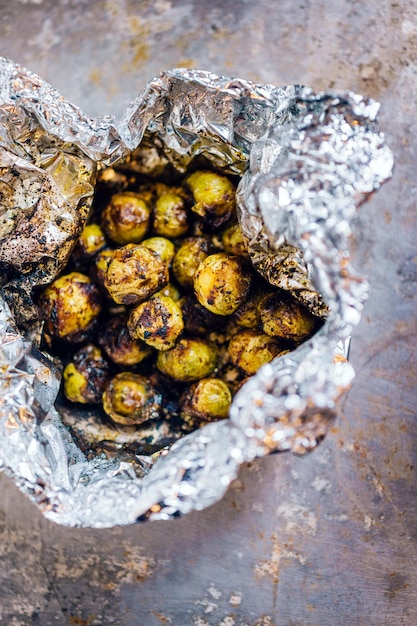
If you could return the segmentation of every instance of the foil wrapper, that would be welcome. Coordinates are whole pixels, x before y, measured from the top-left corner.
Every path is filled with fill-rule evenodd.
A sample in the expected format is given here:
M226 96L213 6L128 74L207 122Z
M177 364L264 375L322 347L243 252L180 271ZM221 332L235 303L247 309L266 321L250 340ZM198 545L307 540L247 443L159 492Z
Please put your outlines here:
M355 93L317 93L299 85L280 87L213 75L209 72L173 69L150 81L119 121L110 116L90 119L36 75L6 59L0 59L0 465L51 521L70 526L106 527L150 519L166 519L209 506L221 498L242 463L273 452L288 450L301 455L313 449L323 439L337 414L337 401L353 381L354 372L346 357L350 334L359 320L368 291L367 283L350 265L349 243L356 209L392 175L393 158L376 123L379 104ZM202 156L227 173L242 176L238 189L238 215L255 267L270 282L289 291L326 321L313 338L262 368L244 384L234 398L229 419L210 424L178 440L157 454L144 450L137 455L135 466L122 455L88 455L78 445L56 407L60 376L51 359L37 350L38 327L32 297L33 287L48 283L62 270L87 217L99 167L127 162L130 168L154 176L165 166L182 173L193 159Z

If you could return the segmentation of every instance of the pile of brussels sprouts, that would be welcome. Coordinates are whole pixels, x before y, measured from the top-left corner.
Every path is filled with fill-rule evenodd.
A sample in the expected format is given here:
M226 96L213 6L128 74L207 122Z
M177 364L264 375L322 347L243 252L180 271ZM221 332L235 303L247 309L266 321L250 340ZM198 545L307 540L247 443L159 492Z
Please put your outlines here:
M195 170L176 185L142 179L134 173L108 168L101 173L90 219L77 242L66 270L39 295L38 304L44 324L43 345L50 352L58 355L62 363L62 390L67 402L100 406L115 424L137 425L176 414L185 433L208 422L226 418L234 393L261 365L294 348L313 334L321 322L289 294L271 286L252 267L236 217L235 182L221 173L207 169Z

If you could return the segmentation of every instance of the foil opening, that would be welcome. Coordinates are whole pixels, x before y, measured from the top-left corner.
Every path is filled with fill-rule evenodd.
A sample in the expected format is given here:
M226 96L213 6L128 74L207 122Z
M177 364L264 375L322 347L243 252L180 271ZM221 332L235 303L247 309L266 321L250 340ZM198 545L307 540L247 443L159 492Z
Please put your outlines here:
M350 334L359 320L368 291L367 284L350 265L349 243L356 209L390 177L394 161L375 122L379 104L355 93L317 93L298 85L279 88L201 71L169 70L149 83L119 121L110 116L91 120L39 78L5 58L0 63L0 193L0 262L2 270L0 288L0 426L2 433L0 452L2 468L51 520L68 525L103 527L149 519L165 519L210 505L221 498L243 462L276 451L290 450L298 455L313 449L325 436L336 415L338 398L348 389L355 375L345 356ZM60 380L53 361L36 349L40 329L32 299L33 287L49 283L63 268L90 210L98 169L125 161L145 175L158 176L164 171L182 174L194 159L208 159L214 166L241 178L238 189L239 218L255 267L271 282L286 290L327 320L318 333L295 350L262 367L237 393L228 420L210 424L180 439L156 457L146 448L137 457L140 473L117 450L113 459L99 454L89 459L69 433L55 404Z

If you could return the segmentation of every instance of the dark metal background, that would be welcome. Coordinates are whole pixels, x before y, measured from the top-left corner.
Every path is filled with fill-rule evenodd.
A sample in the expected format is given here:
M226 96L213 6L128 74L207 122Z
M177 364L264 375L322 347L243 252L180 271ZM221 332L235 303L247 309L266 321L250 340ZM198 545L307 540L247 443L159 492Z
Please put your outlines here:
M362 320L352 339L351 359L358 375L343 404L344 413L321 447L304 460L284 455L270 456L245 467L223 500L209 509L174 521L98 531L66 529L47 522L6 477L0 474L0 624L10 626L48 625L192 626L414 626L417 622L416 400L417 362L417 140L416 117L417 85L417 6L413 0L334 1L316 0L198 0L110 1L98 0L1 0L0 52L41 75L88 114L120 114L148 80L162 70L181 65L278 85L303 83L314 88L348 88L381 101L380 125L396 158L395 176L360 212L355 233L356 264L373 286Z

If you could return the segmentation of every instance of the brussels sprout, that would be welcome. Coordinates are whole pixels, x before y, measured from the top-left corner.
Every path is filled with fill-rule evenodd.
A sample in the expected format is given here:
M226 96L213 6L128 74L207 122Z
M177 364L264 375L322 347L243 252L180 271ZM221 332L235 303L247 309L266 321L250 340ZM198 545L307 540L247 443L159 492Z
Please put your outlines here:
M92 344L88 344L73 355L72 361L66 365L63 371L63 387L64 393L67 399L73 402L98 404L100 402L103 391L110 378L109 365L102 356L101 351L97 347Z
M101 310L101 300L99 290L89 277L79 272L72 272L56 279L40 294L39 305L41 316L45 321L45 331L51 336L73 342L80 342L85 340L93 327Z
M175 346L169 350L158 352L156 363L157 368L164 374L179 382L195 382L200 379L211 375L217 367L217 351L213 345L199 338L183 338L178 340Z
M172 266L172 271L175 278L182 287L189 289L193 289L193 281L195 273L201 261L205 259L209 252L209 241L204 237L188 237L183 240L175 255Z
M145 300L168 283L169 277L168 267L158 254L149 248L142 245L128 244L115 250L107 270L104 285L113 300L119 304L134 304Z
M168 297L160 295L156 295L148 300L136 306L132 311L128 320L128 329L130 334L133 339L139 339L158 350L168 350L174 346L184 327L182 315L180 306L173 300Z
M203 218L205 224L211 228L218 228L229 220L236 206L235 192L235 188L230 179L215 172L211 171L195 171L185 179L184 184L191 192L194 200L194 204L190 209Z
M169 297L173 300L177 302L181 299L181 294L180 290L172 283L170 282L166 285L160 290L155 293L154 296L159 295Z
M305 340L314 333L319 323L318 319L313 316L303 305L298 302L290 295L283 292L280 292L266 296L262 299L259 305L260 314L263 331L267 334L271 336L293 341L299 343Z
M250 290L246 299L235 312L233 315L233 319L240 327L256 329L261 327L261 312L260 305L263 298L271 293L270 289L267 290L261 286L255 281L253 281L251 290Z
M245 299L249 291L252 275L242 258L224 253L216 253L205 258L198 267L194 277L194 290L199 303L210 311L218 315L229 315L238 309Z
M103 230L108 238L117 244L138 243L144 238L148 230L150 221L150 208L142 195L127 191L112 195L109 203L102 212L101 225Z
M238 223L235 223L228 227L222 234L222 239L221 239L223 248L226 253L239 256L249 257L249 255L245 242L243 238L242 231Z
M127 366L132 366L138 364L153 353L152 348L143 342L133 339L129 333L127 325L128 315L116 315L110 318L100 329L97 339L98 342L108 357L116 364Z
M142 245L149 248L158 254L167 265L169 267L171 266L175 253L175 248L174 243L165 237L161 237L152 237L142 241L141 244Z
M181 307L184 323L184 327L190 334L195 335L204 336L209 332L220 327L224 322L224 317L216 315L203 306L196 300L194 296L189 295L182 297L179 303Z
M227 418L232 399L232 395L230 390L226 383L217 378L204 378L187 388L181 396L180 401L181 416L188 425L193 428L200 426L204 423L223 419Z
M155 180L149 180L149 181L140 185L138 192L145 200L148 204L152 207L159 196L163 194L173 192L177 192L176 188L174 189L170 186L162 182Z
M177 238L186 234L189 228L187 212L183 198L172 191L161 194L156 200L153 211L153 215L152 228L155 233L162 236L172 238Z
M274 359L275 357L288 351L285 347L280 344L277 339L272 338L264 333L247 329L233 336L229 343L228 350L229 359L235 365L249 375L255 374L260 367Z
M74 248L71 259L74 265L81 265L87 262L106 246L106 241L104 233L98 224L92 223L85 226Z
M150 419L158 419L161 409L161 398L146 378L137 374L126 372L122 372L115 375L106 387L102 397L104 411L115 423L126 425L138 425Z
M128 176L118 171L111 167L108 167L103 169L98 172L97 181L97 188L99 189L103 188L103 189L107 194L111 193L120 192L124 190L129 184Z
M113 257L114 250L110 248L104 248L95 256L90 265L90 274L94 282L98 283L101 287L103 285L107 272L109 264Z

